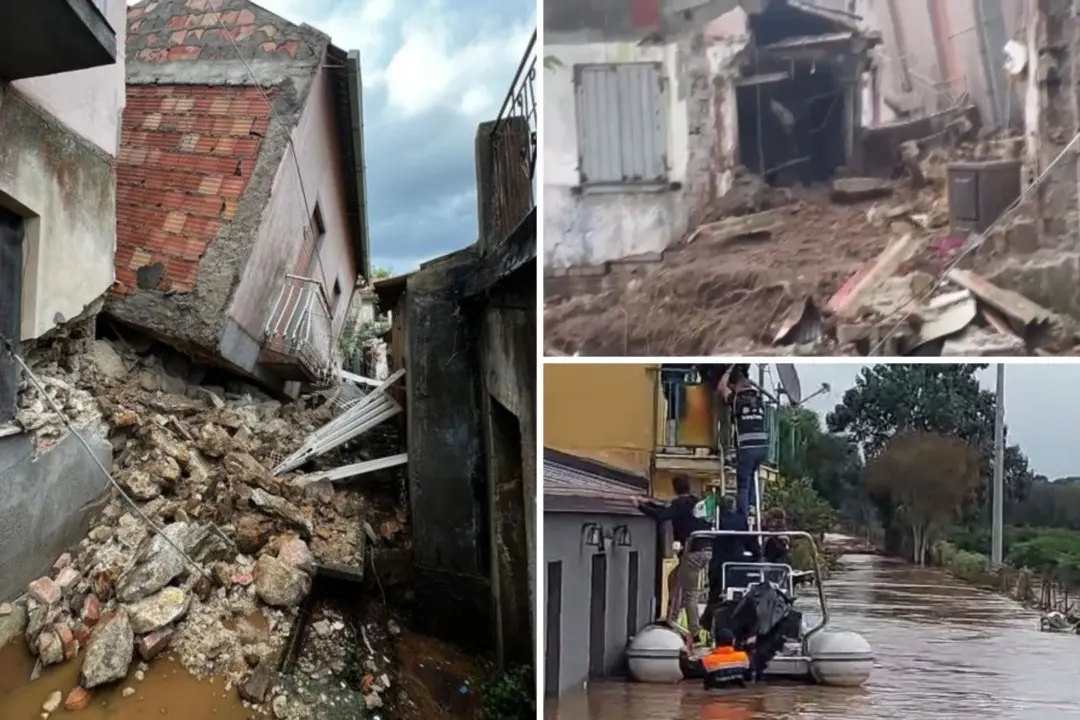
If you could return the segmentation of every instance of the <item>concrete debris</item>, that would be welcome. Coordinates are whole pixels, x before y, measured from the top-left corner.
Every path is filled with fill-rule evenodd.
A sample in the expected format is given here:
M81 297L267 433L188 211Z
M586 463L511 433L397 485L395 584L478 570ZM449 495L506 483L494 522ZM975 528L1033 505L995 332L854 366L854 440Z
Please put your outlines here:
M165 628L180 619L187 611L190 605L191 597L184 589L176 587L166 587L154 595L129 605L125 606L133 631L140 635L150 633Z
M254 574L256 591L260 599L267 604L275 607L290 608L297 606L303 599L310 588L310 579L307 574L270 555L262 555L256 565Z
M80 675L80 686L90 689L125 678L132 660L134 651L134 633L126 612L119 611L99 626L92 635L84 657Z
M706 210L685 241L670 247L644 272L622 273L617 262L608 263L595 279L572 273L573 291L554 287L545 310L545 353L558 355L756 355L897 355L982 354L984 346L1031 355L1080 353L1080 313L1074 312L1075 259L1049 257L1030 202L1012 209L983 236L969 233L969 219L950 230L949 167L978 173L975 163L989 162L1005 183L1003 163L1022 156L1023 138L979 136L970 119L961 115L943 136L922 140L902 139L895 144L894 180L875 177L837 177L827 187L775 189L741 168L730 191ZM756 242L731 242L744 237L761 238Z
M0 607L0 646L5 628L17 627L41 667L72 661L83 647L79 687L67 695L64 706L72 711L91 703L91 689L126 679L134 659L149 662L166 652L199 677L223 675L232 688L254 667L242 688L252 702L269 700L269 686L259 687L269 665L276 662L294 626L297 608L309 593L318 566L364 567L364 522L379 525L400 511L373 507L358 490L320 483L317 491L304 492L299 472L275 477L269 470L285 455L301 447L310 434L333 418L337 410L314 395L284 404L237 380L214 386L198 384L211 375L146 344L141 354L125 344L85 336L85 329L34 348L27 360L53 398L78 424L93 421L107 424L114 451L113 476L138 507L137 512L114 490L84 539L55 562L51 574L29 583L25 600ZM19 423L36 436L40 452L67 432L35 389L21 389ZM368 432L362 448L346 446L304 467L318 473L352 460L372 460L401 450L395 435Z

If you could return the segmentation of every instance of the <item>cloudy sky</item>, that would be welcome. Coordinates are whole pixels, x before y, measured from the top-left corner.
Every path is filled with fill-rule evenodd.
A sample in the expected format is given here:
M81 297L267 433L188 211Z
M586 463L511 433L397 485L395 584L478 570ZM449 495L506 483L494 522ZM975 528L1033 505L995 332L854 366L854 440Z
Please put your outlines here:
M536 23L536 0L262 0L258 4L293 22L305 22L328 33L337 47L360 50L364 83L365 127L373 266L390 268L395 274L413 269L419 263L475 242L477 233L475 186L474 141L477 123L496 117Z
M478 122L495 119L536 23L536 0L261 0L256 3L294 23L305 22L328 33L337 47L360 50L364 89L365 128L373 267L388 267L396 273L409 271L421 262L475 242L477 233L475 190L474 139Z
M1080 442L1075 428L1080 405L1080 365L1012 364L1006 366L1005 418L1009 431L1009 441L1020 445L1029 458L1033 471L1054 478L1071 475L1080 475ZM822 414L829 412L839 403L845 391L852 386L863 364L798 364L798 368L804 398L819 389L822 383L829 383L832 391L807 402L808 407ZM995 370L992 366L980 374L983 385L988 389L995 389Z

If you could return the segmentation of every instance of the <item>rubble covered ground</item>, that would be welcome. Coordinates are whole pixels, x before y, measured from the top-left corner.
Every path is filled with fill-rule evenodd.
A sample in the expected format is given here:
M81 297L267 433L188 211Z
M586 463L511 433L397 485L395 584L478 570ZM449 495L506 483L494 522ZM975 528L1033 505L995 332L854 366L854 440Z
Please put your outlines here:
M1012 247L1039 243L1028 203L1021 203L992 228L985 240L951 232L946 172L949 161L1018 158L1022 140L1005 136L974 139L966 126L967 137L949 136L950 144L906 142L897 151L897 177L893 180L841 176L829 184L789 188L772 187L744 168L737 169L732 189L709 209L698 226L658 258L631 258L599 268L572 269L545 279L545 350L547 355L696 355L727 354L857 355L875 354L968 355L1067 353L1080 342L1070 321L963 270L990 274ZM964 252L978 241L978 250Z
M51 573L32 582L21 599L0 606L0 625L20 629L35 663L31 680L53 665L79 664L78 685L43 700L44 717L62 706L74 711L95 702L121 702L136 691L127 686L118 698L113 688L140 680L158 662L176 662L197 678L211 678L242 700L248 716L324 719L367 717L386 709L404 717L469 716L475 711L482 672L479 662L445 645L400 663L401 650L418 642L407 628L408 588L384 587L369 549L374 546L393 552L407 551L411 539L403 468L375 472L351 483L298 483L304 472L273 476L271 469L335 414L334 404L318 393L283 405L252 386L198 365L166 347L120 332L111 339L95 338L93 318L70 326L26 351L31 370L77 428L106 424L114 452L112 475L137 505L137 511L111 488L85 538L56 561ZM388 422L301 468L310 472L402 452L396 426ZM45 452L69 432L36 389L25 380L16 421L35 436L38 452ZM313 602L322 567L350 568L368 582L351 584L345 600ZM454 694L428 693L414 666L422 659L431 667L453 667ZM296 656L288 674L277 672L290 651ZM152 532L144 518L163 530Z

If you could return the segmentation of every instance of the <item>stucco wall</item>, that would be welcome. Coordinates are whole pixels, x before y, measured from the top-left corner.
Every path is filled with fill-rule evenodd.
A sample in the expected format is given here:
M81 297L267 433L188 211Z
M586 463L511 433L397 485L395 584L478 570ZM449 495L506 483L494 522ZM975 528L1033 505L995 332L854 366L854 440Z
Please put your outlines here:
M592 364L584 365L545 364L544 369L544 445L554 449L607 463L641 475L649 475L654 440L655 384L654 374L643 365Z
M17 81L9 85L0 84L0 203L27 219L25 284L23 288L22 339L37 337L54 327L56 318L73 319L112 285L115 242L115 159L124 94L124 19L126 6L122 0L109 0L108 18L118 32L118 58L115 65Z
M636 626L638 630L648 624L655 615L657 556L657 523L651 519L639 516L606 516L586 514L549 512L544 515L544 562L545 591L542 609L546 622L548 568L550 563L562 562L562 581L559 668L557 688L560 696L583 690L589 674L591 565L596 549L583 544L582 526L587 523L599 523L608 534L618 525L627 525L630 531L631 547L608 547L606 620L605 627L605 669L608 676L620 675L624 667L629 599L629 553L639 552L638 589ZM560 704L573 702L572 698L560 699ZM545 647L545 656L551 649Z
M116 156L119 137L119 121L124 104L125 50L127 5L125 0L99 0L99 7L104 6L104 13L117 35L117 59L113 65L16 81L13 85L20 92L84 138L92 142L111 156Z
M310 215L318 205L326 230L319 262L313 265L312 274L323 283L331 300L335 281L339 282L342 294L334 315L334 330L339 330L345 319L358 271L352 250L353 240L348 226L344 183L344 156L333 112L331 88L326 67L321 67L314 79L306 104L291 136L299 164L299 175L291 150L286 150L274 178L270 198L260 221L253 247L230 308L230 313L250 333L259 338L275 301L282 279L286 273L293 273L304 241L302 229L310 223Z
M104 294L112 282L116 229L116 178L113 159L97 146L69 129L11 87L0 87L0 202L26 219L25 267L22 297L22 339L38 337L60 322L77 317L90 303Z
M0 601L9 599L25 590L26 584L50 568L56 557L78 540L85 533L95 502L102 496L108 482L74 435L69 435L47 451L35 457L33 441L28 435L0 438ZM112 459L112 449L103 426L79 428L100 461L109 467Z
M737 141L737 131L733 91L718 80L727 74L728 63L747 43L747 15L740 7L711 22L699 37L687 37L662 45L643 45L638 42L568 42L566 38L549 40L543 55L557 59L556 67L544 69L544 265L558 267L595 264L634 255L660 252L682 237L694 212L726 190ZM576 191L580 183L574 65L633 62L661 62L666 83L668 190L657 192L634 191L593 193Z

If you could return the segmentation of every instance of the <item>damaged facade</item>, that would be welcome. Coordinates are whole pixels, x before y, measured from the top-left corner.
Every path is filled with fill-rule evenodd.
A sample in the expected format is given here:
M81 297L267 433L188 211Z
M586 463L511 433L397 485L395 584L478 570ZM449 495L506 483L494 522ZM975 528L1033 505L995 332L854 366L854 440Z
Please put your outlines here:
M366 211L359 54L334 47L327 35L309 26L293 24L245 0L206 3L193 0L140 1L128 9L127 98L119 158L116 281L105 310L112 316L201 359L246 374L267 386L295 394L300 384L324 382L342 362L338 342L355 284L370 275Z
M406 368L409 495L413 522L424 530L414 541L417 598L425 621L423 630L478 649L495 648L500 665L531 664L534 650L536 448L536 211L532 189L536 153L535 48L530 44L498 120L479 126L476 143L480 235L476 244L424 264L416 272L374 283L380 307L393 315L390 344L392 368Z
M75 322L97 311L97 302L113 281L113 251L116 240L116 161L120 114L124 105L124 20L126 6L123 0L46 2L6 4L0 13L6 48L0 61L0 333L17 353L32 349L42 337L53 334L58 325L74 322L85 332L85 322ZM80 536L88 515L88 504L100 496L106 480L83 471L91 461L74 438L56 435L40 445L34 431L48 409L40 399L34 407L18 396L25 383L18 363L0 341L0 503L0 597L46 568L61 550ZM89 446L99 458L107 460L111 452L102 424L85 395L55 385L50 390L61 404L69 404L82 422ZM58 34L65 36L65 43L53 42Z
M850 17L793 0L728 0L669 15L656 3L639 3L631 14L619 2L588 11L569 1L545 4L545 156L545 266L560 267L597 264L630 256L660 253L698 222L709 205L728 191L740 164L780 185L827 180L842 168L860 166L860 130L869 82L870 51L880 40L876 34L863 32Z

